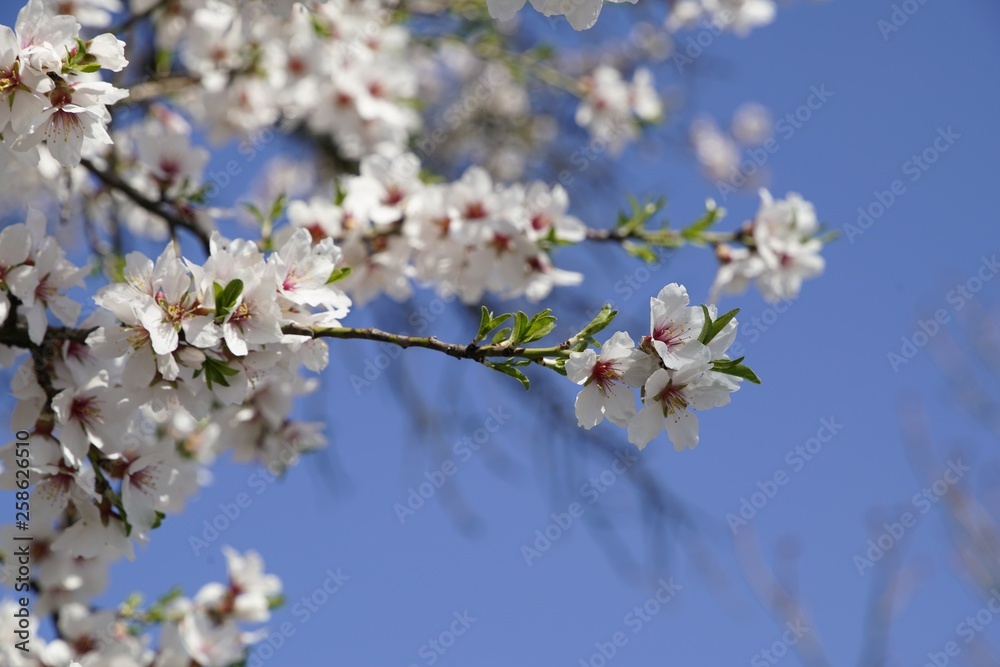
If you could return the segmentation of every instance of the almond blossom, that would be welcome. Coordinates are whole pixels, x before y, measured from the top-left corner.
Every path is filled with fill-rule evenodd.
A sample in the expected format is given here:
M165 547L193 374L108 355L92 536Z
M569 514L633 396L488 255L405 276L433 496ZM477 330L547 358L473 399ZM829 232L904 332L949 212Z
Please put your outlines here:
M631 373L637 354L634 343L627 333L618 332L604 343L599 354L592 349L577 353L572 353L566 363L567 375L572 382L585 385L577 397L575 407L576 415L580 426L591 429L606 418L617 426L625 426L635 414L635 402L634 391L630 388L637 378Z

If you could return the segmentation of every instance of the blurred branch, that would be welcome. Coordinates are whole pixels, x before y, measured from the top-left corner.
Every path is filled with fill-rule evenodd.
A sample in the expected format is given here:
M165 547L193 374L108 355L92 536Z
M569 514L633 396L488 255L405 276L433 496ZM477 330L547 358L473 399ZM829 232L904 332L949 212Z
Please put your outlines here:
M138 206L164 220L175 234L177 229L184 229L194 234L205 251L209 252L209 235L190 217L182 213L170 211L167 207L170 203L162 200L158 202L149 198L134 188L113 171L100 169L88 159L82 159L81 165L108 187L121 193Z

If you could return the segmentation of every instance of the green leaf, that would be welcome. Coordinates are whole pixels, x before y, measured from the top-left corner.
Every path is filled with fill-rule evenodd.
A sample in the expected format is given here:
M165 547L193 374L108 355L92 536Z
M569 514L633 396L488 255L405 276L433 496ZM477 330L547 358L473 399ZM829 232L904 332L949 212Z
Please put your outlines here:
M214 286L216 305L216 317L224 316L230 312L235 305L237 300L242 293L244 285L241 279L233 279L222 290L216 282Z
M259 224L263 224L264 219L264 214L262 210L256 205L249 202L245 202L241 204L244 209L251 213L256 220Z
M227 378L238 374L238 370L230 368L223 362L207 356L203 363L202 370L205 375L206 384L211 391L213 384L218 384L226 387L230 386L228 382Z
M518 311L514 316L514 323L513 330L508 340L510 345L517 345L522 341L527 331L529 320L527 315L523 311Z
M96 63L92 63L78 67L80 72L88 73L92 73L97 72L101 69L100 65Z
M269 220L273 221L278 219L284 212L287 202L287 198L285 194L280 194L272 204L269 214Z
M327 284L331 284L341 280L347 277L352 271L350 267L343 267L338 269L334 269L331 274L326 283Z
M545 309L532 317L528 323L525 333L519 342L526 343L536 341L548 335L556 326L557 319L551 315L551 309Z
M618 311L612 309L610 305L605 305L589 324L578 334L581 337L591 337L605 328L609 325L618 313Z
M721 373L741 378L755 384L761 384L760 378L748 367L741 363L743 359L742 358L735 360L716 360L712 362L712 370Z
M681 236L690 241L700 241L703 232L706 231L722 217L724 210L717 207L710 207L702 217L697 220L691 225L681 231Z
M472 343L478 343L484 339L492 331L512 317L512 315L507 313L496 316L483 305L481 319L478 331Z
M518 380L526 390L530 389L530 381L516 366L525 365L531 361L524 360L520 361L509 360L501 363L486 362L488 366L502 373Z
M648 244L642 243L627 242L623 244L623 248L627 253L640 259L647 263L655 263L660 259Z
M708 309L704 307L706 315L706 325L700 338L701 342L706 345L718 335L725 327L740 311L740 309L734 309L720 316L714 321L709 320L707 315Z
M495 333L495 334L491 341L491 345L497 345L502 341L508 338L508 336L512 334L512 327L504 327Z

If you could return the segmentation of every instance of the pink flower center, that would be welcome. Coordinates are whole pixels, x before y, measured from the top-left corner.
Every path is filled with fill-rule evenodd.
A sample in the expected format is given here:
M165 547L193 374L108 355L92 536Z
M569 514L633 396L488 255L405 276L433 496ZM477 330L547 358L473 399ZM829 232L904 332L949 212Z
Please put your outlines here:
M688 406L687 398L684 393L685 385L674 385L672 379L669 384L656 396L656 400L663 402L665 414L679 410L685 410Z
M473 202L468 205L465 210L464 217L470 220L478 220L486 218L488 214L487 210L482 202Z
M671 321L666 324L658 326L654 329L652 336L653 339L664 343L669 349L675 347L681 346L687 342L686 330L677 323Z
M229 322L235 325L241 327L253 317L250 308L246 302L242 302L233 312Z
M599 359L595 365L591 375L592 379L599 387L603 393L607 394L609 391L613 391L613 386L621 381L621 375L617 369L614 361L603 360Z
M77 396L72 401L69 412L70 419L76 420L85 425L91 426L102 422L100 407L101 403L96 397L90 396Z

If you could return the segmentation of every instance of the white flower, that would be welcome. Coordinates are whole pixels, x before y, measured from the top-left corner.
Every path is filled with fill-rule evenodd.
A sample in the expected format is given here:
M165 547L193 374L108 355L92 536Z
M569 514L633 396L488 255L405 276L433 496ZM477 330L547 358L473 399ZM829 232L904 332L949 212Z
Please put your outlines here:
M53 14L65 14L73 16L81 25L96 28L104 28L110 25L113 14L122 11L123 7L119 0L44 0L47 10Z
M532 182L524 195L524 208L527 218L527 237L534 241L546 239L550 233L559 241L574 243L584 240L586 236L586 226L577 218L568 214L569 198L564 188L557 184L550 188L541 182Z
M603 344L599 355L592 349L571 353L566 363L567 375L571 381L585 386L576 399L575 410L579 425L589 430L607 418L610 422L624 427L635 414L635 392L629 387L640 386L643 378L637 378L630 373L638 353L634 343L627 333L617 332Z
M87 54L95 57L98 65L103 69L115 72L121 71L129 64L124 55L125 42L119 40L113 35L109 33L104 33L91 40L87 45Z
M583 30L588 29L594 25L601 11L604 0L531 0L531 5L545 16L564 15L575 30ZM510 20L525 4L526 0L488 0L487 4L491 15L498 20ZM613 3L628 2L635 4L637 0L606 0Z
M31 253L31 266L25 265L5 275L5 280L11 292L22 301L19 311L27 320L30 339L36 344L41 344L48 327L46 309L50 310L65 326L74 326L80 311L80 304L69 299L62 292L70 287L83 285L83 278L87 273L87 268L78 268L66 260L64 250L54 238L44 236L45 220L37 211L29 210L28 224L35 246Z
M336 287L328 282L342 256L341 250L328 237L313 245L310 233L299 227L277 251L270 256L269 262L274 268L277 279L277 290L280 295L295 304L326 308L335 312L336 318L347 315L351 300Z
M263 560L257 552L251 551L241 554L229 547L224 547L223 552L226 558L229 574L229 586L218 584L208 584L201 589L195 598L195 604L212 611L223 618L229 617L249 622L265 622L270 616L270 605L272 600L280 595L282 588L280 579L276 575L265 574Z
M238 356L247 356L249 344L260 344L275 343L281 340L282 334L280 326L281 312L276 300L276 293L272 267L268 266L257 273L243 273L243 290L231 311L226 314L222 324L223 336L231 352Z
M113 143L105 128L111 117L105 107L127 97L128 93L105 82L79 82L57 87L48 94L49 107L34 119L23 136L14 143L14 149L21 150L32 147L44 140L52 156L62 165L72 167L79 164L84 153L95 152L100 145L109 145Z
M52 407L61 430L59 437L65 455L70 464L78 465L86 456L91 442L98 450L113 442L115 436L124 430L119 421L123 415L123 398L109 388L109 378L107 370L101 370L80 387L63 389L52 400Z
M701 307L690 307L688 293L684 287L674 282L662 288L657 297L650 299L650 335L643 338L643 347L650 347L660 357L667 368L678 368L699 357L702 353L704 347L699 340L705 325L704 312Z
M206 667L228 667L243 660L246 653L246 646L243 640L243 634L234 622L228 621L217 624L204 613L199 610L193 610L184 616L178 625L179 637L186 652L196 664Z
M21 267L28 258L31 247L31 236L26 225L21 223L4 228L0 233L0 286L8 288L0 290L0 325L4 322L9 314L10 304L7 294L9 288L5 283L7 278L17 272L24 273L30 282L37 280L37 272L30 267ZM33 291L36 285L30 285L30 291ZM0 107L4 106L2 100L0 100Z
M824 271L825 263L820 255L823 245L821 241L813 237L820 229L813 206L794 193L790 193L784 200L775 201L767 190L761 190L762 203L754 222L753 231L756 248L764 267L756 280L757 285L767 300L772 302L798 296L803 280L819 276Z
M665 428L676 450L695 447L699 442L698 419L691 410L704 410L725 405L729 402L730 385L720 380L715 373L710 373L709 353L707 348L703 348L703 355L676 370L659 369L646 381L644 391L644 406L628 424L628 441L642 449Z

